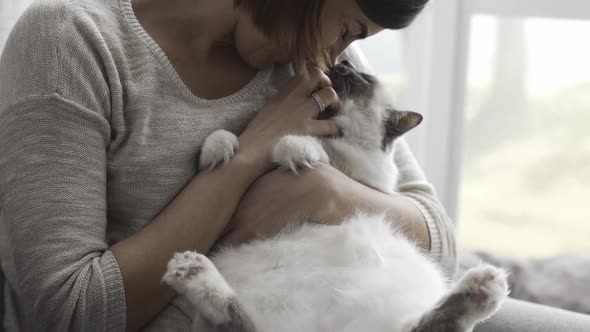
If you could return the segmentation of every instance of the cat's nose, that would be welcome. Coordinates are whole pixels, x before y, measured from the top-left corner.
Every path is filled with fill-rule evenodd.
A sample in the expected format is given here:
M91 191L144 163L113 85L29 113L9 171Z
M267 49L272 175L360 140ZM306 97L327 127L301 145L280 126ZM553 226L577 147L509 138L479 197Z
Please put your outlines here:
M354 68L352 64L347 60L343 60L334 66L329 69L327 73L330 78L335 78L341 76L345 76L351 73L351 72Z
M355 70L351 62L347 60L343 60L328 70L326 74L329 77L333 84L337 85L340 81L345 81L351 78L351 76Z

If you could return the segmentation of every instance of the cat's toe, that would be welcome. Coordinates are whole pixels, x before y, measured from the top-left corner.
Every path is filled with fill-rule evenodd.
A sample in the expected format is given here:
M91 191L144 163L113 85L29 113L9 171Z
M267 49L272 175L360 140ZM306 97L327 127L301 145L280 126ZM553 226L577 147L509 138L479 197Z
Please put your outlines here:
M199 170L203 170L213 168L218 165L227 164L232 157L239 146L239 142L237 137L234 134L224 130L217 130L207 137L201 148L199 159Z
M183 253L176 253L172 259L168 263L167 271L162 280L164 282L176 290L180 292L184 289L186 283L194 279L199 275L207 272L207 270L211 268L212 264L205 256L195 252L187 251Z
M329 163L329 157L317 139L306 136L296 136L290 135L282 138L275 146L273 152L273 162L284 168L289 169L297 174L299 170L306 168L311 168L319 162Z
M482 319L491 315L499 309L502 303L509 293L506 271L492 266L487 265L468 270L462 280L460 285L466 293L475 310Z

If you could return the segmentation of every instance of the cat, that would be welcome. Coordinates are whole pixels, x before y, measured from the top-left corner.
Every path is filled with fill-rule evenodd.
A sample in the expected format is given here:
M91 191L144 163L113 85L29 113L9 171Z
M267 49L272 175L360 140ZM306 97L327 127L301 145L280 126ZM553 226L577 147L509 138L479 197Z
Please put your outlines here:
M177 253L170 261L163 281L189 300L195 308L194 331L246 332L332 332L423 332L469 332L475 324L489 317L499 309L508 292L505 271L491 266L479 266L468 271L453 286L433 261L409 239L382 216L359 212L336 226L305 223L287 228L274 237L232 247L221 248L215 251L210 259L195 252ZM357 71L349 62L344 61L333 67L328 74L342 103L338 114L319 114L332 117L341 129L343 136L335 138L317 138L305 136L285 136L274 147L273 160L277 165L295 172L321 162L330 164L357 181L386 193L394 193L397 181L398 172L393 160L396 139L419 124L423 117L417 113L396 111L391 105L391 99L383 86L374 76ZM220 129L206 139L201 151L200 168L204 169L228 162L238 147L236 136Z

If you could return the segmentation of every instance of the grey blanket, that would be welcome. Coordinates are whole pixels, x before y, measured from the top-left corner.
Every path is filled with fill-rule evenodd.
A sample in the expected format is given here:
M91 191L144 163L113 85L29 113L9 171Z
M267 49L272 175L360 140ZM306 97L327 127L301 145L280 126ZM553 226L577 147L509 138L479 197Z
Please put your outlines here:
M517 259L500 257L482 252L462 252L459 258L459 271L463 271L482 262L486 262L504 268L510 272L509 281L511 292L510 296L513 298L556 307L586 314L590 314L590 257L574 256L566 256L547 259Z
M3 329L4 313L5 310L4 307L4 303L5 299L4 298L5 278L2 272L1 265L0 266L0 331L4 330Z

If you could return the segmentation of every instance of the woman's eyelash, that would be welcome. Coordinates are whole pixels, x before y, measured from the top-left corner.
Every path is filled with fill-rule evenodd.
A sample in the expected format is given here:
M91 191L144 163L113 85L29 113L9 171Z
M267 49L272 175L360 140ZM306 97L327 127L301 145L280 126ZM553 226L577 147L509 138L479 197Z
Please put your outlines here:
M347 26L345 30L341 35L341 38L344 40L348 39L348 38L350 35L350 31Z

